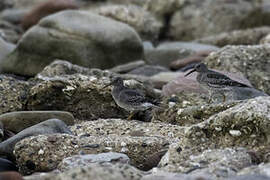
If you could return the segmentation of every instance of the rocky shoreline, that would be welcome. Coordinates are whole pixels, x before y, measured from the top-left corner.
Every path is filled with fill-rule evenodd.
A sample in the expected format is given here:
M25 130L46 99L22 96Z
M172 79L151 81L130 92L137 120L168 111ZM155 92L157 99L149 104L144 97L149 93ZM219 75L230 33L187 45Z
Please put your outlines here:
M105 0L90 1L84 0L61 0L57 1L45 0L1 0L0 5L0 169L0 178L34 180L38 179L45 180L91 179L100 180L178 180L244 180L254 179L263 180L270 179L270 160L269 156L270 120L270 26L270 5L267 1L189 0L147 0L143 1ZM196 72L185 78L185 74L199 62L203 62L211 69L224 74L232 79L250 87L234 89L231 97L224 102L219 99L214 102L209 102L209 93L196 82ZM116 76L123 78L125 86L137 89L148 97L158 103L159 108L152 108L136 113L131 120L126 119L130 113L116 104L111 94L112 87L108 86Z

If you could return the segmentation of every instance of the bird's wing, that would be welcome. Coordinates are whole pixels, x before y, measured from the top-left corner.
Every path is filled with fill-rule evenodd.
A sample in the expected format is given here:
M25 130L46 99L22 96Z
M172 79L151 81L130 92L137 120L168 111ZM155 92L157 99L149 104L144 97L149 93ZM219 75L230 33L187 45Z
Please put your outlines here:
M119 93L119 98L122 99L123 99L128 102L134 102L141 103L145 101L145 96L141 93L135 90L130 89L126 90L121 91L120 95Z
M225 86L242 87L249 87L248 85L241 83L231 79L225 75L222 74L217 72L212 72L214 73L209 73L205 76L207 76L206 82L211 86Z

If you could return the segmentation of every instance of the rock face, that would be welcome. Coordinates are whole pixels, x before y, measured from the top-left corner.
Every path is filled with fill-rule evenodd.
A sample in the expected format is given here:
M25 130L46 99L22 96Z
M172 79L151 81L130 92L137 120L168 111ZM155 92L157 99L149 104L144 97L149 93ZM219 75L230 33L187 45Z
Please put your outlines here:
M99 119L95 121L89 121L78 124L71 126L71 129L75 135L80 136L85 136L90 135L99 136L116 135L121 136L119 135L126 136L156 136L160 137L167 138L168 141L173 141L173 139L179 139L183 136L185 128L174 125L163 123L146 123L138 121L127 121L119 119Z
M69 156L77 154L80 152L87 154L94 154L112 151L113 152L125 153L131 160L131 164L137 167L142 168L147 158L155 152L157 152L161 149L166 148L168 142L165 138L157 137L147 137L117 136L113 135L107 136L92 136L78 137L69 135L61 134L55 134L53 135L41 135L24 139L16 144L15 150L16 162L17 162L21 172L25 174L36 171L49 171L55 169L62 159Z
M12 77L9 77L4 75L0 75L0 108L0 114L6 113L7 112L24 110L25 106L27 102L27 97L29 89L32 85L30 82L25 81L16 79Z
M141 41L134 29L127 25L101 16L85 12L68 10L47 17L41 20L38 25L32 28L24 34L20 42L12 53L0 63L3 72L7 72L17 74L28 76L32 76L36 74L55 59L64 59L76 64L83 66L95 68L109 68L119 64L139 59L141 59L143 53L143 49Z
M174 14L170 23L170 27L169 34L172 38L182 40L190 40L195 38L199 38L219 33L243 28L252 27L260 25L261 21L258 20L263 17L263 13L260 7L260 3L253 1L237 0L239 1L217 0L219 1L204 0L199 2L191 0L189 2L182 6L182 8Z
M244 149L232 149L228 148L222 149L206 150L202 152L196 152L197 156L193 151L193 154L188 153L188 147L182 147L176 144L172 144L169 150L165 156L161 159L160 165L161 169L168 171L174 172L178 172L195 174L199 172L205 172L214 174L216 177L221 177L225 178L229 176L236 175L236 172L245 167L252 165L252 161L251 157L248 152Z
M240 73L249 80L254 87L265 92L265 93L270 94L270 57L269 53L270 49L270 46L266 44L267 45L247 46L227 46L216 52L210 54L205 60L209 67L215 67L220 70L231 72L235 72Z
M0 154L8 157L12 159L13 159L13 150L16 143L25 138L31 136L33 136L41 134L46 134L61 133L72 134L71 132L67 126L63 121L56 119L50 119L46 121L45 121L25 129L19 133L5 141L1 143L0 144Z
M102 89L105 85L104 82L110 82L109 78L104 77L92 76L88 76L80 74L76 74L72 75L68 75L59 77L49 78L37 84L30 89L27 107L28 110L58 110L71 112L74 116L76 118L83 120L85 119L90 120L94 120L101 117L105 118L114 117L123 118L128 116L128 112L121 108L116 105L113 100L111 94L110 88Z

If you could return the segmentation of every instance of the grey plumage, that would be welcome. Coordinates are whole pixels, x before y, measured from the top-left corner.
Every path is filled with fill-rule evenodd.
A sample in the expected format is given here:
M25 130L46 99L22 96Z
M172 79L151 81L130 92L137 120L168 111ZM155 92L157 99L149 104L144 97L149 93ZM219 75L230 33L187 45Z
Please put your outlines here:
M115 77L109 85L113 85L112 91L111 93L113 98L117 105L126 110L132 112L131 116L132 114L133 116L133 112L138 111L143 111L148 109L152 107L158 107L151 102L150 102L148 98L146 98L144 94L138 89L132 89L128 87L124 86L123 79L119 77ZM129 117L129 118L130 119L132 116Z
M212 98L212 95L215 94L220 94L224 97L223 101L227 100L226 99L226 97L225 93L229 92L235 87L243 87L241 88L251 87L247 85L236 81L232 79L225 75L215 71L209 70L205 64L201 63L200 63L196 65L194 69L185 75L186 76L196 71L198 74L196 78L200 85L210 93L210 98Z

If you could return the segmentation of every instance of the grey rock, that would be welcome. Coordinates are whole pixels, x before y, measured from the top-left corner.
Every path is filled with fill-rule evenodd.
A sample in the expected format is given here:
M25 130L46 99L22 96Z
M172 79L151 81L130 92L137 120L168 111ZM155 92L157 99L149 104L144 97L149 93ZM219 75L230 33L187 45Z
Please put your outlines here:
M134 74L146 76L152 76L158 74L162 72L168 72L170 71L166 68L161 66L147 65L143 65L145 66L139 67L138 68L131 70L133 71L127 72L130 74Z
M237 174L235 173L245 167L252 165L252 160L246 149L242 148L231 148L202 150L202 152L196 151L192 148L192 150L188 147L184 145L186 143L181 143L177 144L172 144L169 149L167 153L162 159L159 165L162 171L177 172L193 174L211 174L217 177L221 177L225 178Z
M231 72L237 73L241 74L248 79L255 88L263 91L268 94L270 94L270 70L269 72L270 66L270 55L269 57L270 46L266 44L265 45L247 46L227 46L216 52L211 53L205 60L208 65L208 67L213 68L215 67L216 69Z
M180 59L188 56L194 51L184 48L177 48L179 47L174 48L170 47L171 48L156 48L152 49L146 48L145 51L145 60L148 64L157 65L168 67L171 62L177 59Z
M12 159L13 159L13 151L15 144L21 140L30 136L33 136L41 134L48 134L61 133L72 134L72 133L64 122L60 120L56 119L50 119L46 121L45 121L25 129L14 136L0 143L0 154L4 156L6 156Z
M9 22L13 24L19 24L23 18L25 14L30 10L28 9L6 9L0 13L2 14L0 15L2 19Z
M21 34L21 29L15 25L12 24L7 21L3 20L0 20L0 37L4 39L5 41L16 44L20 38Z
M258 174L255 174L251 175L243 175L231 177L228 178L228 180L256 180L254 179L259 180L270 180L270 177L268 176Z
M226 32L219 34L207 37L202 38L195 41L197 42L215 45L221 47L228 45L254 45L259 44L260 40L268 34L270 33L270 27L258 27L256 28L252 28L241 30L237 30L229 32Z
M31 82L15 79L15 78L3 75L0 75L0 108L0 114L6 113L8 112L25 110L25 107L27 99L29 89L33 86Z
M161 171L156 173L144 176L143 176L141 180L180 180L178 179L185 180L212 180L215 178L212 175L204 173L200 174L192 175L194 174L187 174L175 173L163 172Z
M136 61L121 65L119 65L110 69L111 72L120 73L126 73L132 71L132 70L140 67L145 65L145 62L141 60L137 61Z
M74 123L74 118L72 114L68 112L60 111L16 111L18 112L13 112L7 113L0 115L0 121L3 125L5 129L9 130L15 133L17 133L25 129L34 125L42 122L46 120L51 119L53 118L62 120L62 121L68 125L73 125Z
M85 167L80 167L58 174L60 173L50 173L37 175L25 176L25 180L37 180L35 179L44 180L87 180L91 179L98 180L140 180L144 173L133 167L127 164L116 164L102 163L104 164L96 163L92 163Z
M105 118L114 117L123 118L128 116L128 112L122 109L115 104L112 98L110 88L104 88L106 84L110 82L110 78L102 76L101 77L93 75L92 76L80 74L74 74L72 75L59 76L51 77L44 77L43 76L44 80L32 87L29 92L27 107L28 110L54 110L67 111L72 113L75 118L82 120L94 120L98 118ZM103 72L99 70L98 72Z
M4 41L1 37L0 35L0 61L2 61L2 59L3 59L11 52L15 49L15 45L12 44ZM1 71L1 66L0 69Z
M67 10L52 15L42 19L39 23L24 34L16 48L10 55L1 62L2 72L6 72L28 76L34 76L55 59L65 59L75 64L87 67L96 68L109 68L119 64L126 63L135 60L141 59L143 54L143 49L141 40L135 30L127 25L105 17L81 11Z
M107 162L112 163L128 163L130 159L129 158L127 155L120 153L112 152L109 152L105 153L95 154L77 155L73 156L63 159L61 163L58 165L58 169L62 171L65 171L73 169L78 167L82 167L87 166L92 163L103 163Z
M135 136L141 137L146 136L155 136L160 137L167 138L168 141L174 141L177 139L182 139L185 129L184 127L173 125L166 123L148 123L132 120L134 121L129 121L118 119L99 119L95 121L88 121L77 124L70 127L73 133L78 136L85 136L89 135L98 136L119 135L126 136Z
M125 23L129 25L135 29L142 39L147 40L153 40L151 41L157 40L160 30L162 26L162 23L154 17L151 13L147 11L143 8L135 5L108 5L106 6L102 6L96 9L91 9L91 12L94 12L104 16L109 17L118 21Z
M215 51L219 49L219 48L213 45L204 44L195 42L184 42L178 41L180 42L165 42L161 44L156 48L159 49L187 49L191 50L195 52L204 51L210 51L208 50Z
M260 40L260 44L263 44L270 43L270 35L269 34L267 35Z
M170 25L169 36L174 39L181 40L190 40L224 32L226 32L238 29L243 29L249 27L254 27L259 26L265 24L261 20L266 14L262 11L261 7L261 3L257 1L248 1L244 0L234 1L220 0L216 1L206 0L199 2L195 0L191 0L184 4L173 16L171 20Z
M144 164L146 159L155 152L157 152L161 149L167 148L168 142L165 138L161 137L149 137L141 136L143 137L123 136L112 135L106 136L90 136L78 137L65 134L55 134L53 135L42 135L31 137L24 139L16 144L14 151L14 155L16 156L16 161L20 170L23 174L27 174L31 172L39 171L40 172L45 171L49 171L54 170L63 159L79 153L90 154L95 154L107 152L112 151L126 154L131 160L131 164L139 168L142 168ZM31 162L32 166L27 165L27 163Z
M70 75L79 74L87 75L91 76L104 77L102 76L108 77L112 76L113 73L95 68L89 69L91 68L87 68L73 64L67 61L61 60L55 60L47 66L39 73L36 76L36 78L44 80L49 80L50 78L54 78L58 76Z
M254 175L258 174L262 175L269 176L270 168L270 163L262 163L258 165L254 165L249 167L244 168L236 174L241 175L251 175L256 174Z

